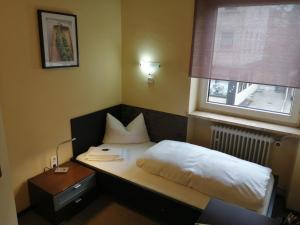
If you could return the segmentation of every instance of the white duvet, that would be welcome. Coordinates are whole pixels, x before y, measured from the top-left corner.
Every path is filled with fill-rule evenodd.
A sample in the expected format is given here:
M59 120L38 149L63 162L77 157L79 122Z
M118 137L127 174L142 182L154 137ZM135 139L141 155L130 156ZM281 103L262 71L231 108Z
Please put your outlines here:
M253 210L256 210L262 206L266 195L269 181L271 178L271 169L216 151L202 147L186 143L166 140L155 145L147 150L142 157L137 160L137 165L149 173L157 175L194 189L212 197L218 198L228 202L234 203Z

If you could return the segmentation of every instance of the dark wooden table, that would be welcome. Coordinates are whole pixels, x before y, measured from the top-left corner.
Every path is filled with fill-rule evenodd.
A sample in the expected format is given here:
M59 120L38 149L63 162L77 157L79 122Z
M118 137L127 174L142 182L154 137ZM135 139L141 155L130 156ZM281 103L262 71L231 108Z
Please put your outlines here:
M212 199L208 204L206 208L201 215L197 223L209 224L214 225L280 225L280 223L268 217L258 214L254 212L237 206L232 204L226 203L222 201L216 199Z
M38 175L28 180L28 185L31 205L35 210L38 213L54 224L59 224L63 221L81 210L95 198L96 190L96 177L94 171L79 164L72 162L68 162L62 166L69 166L69 172L61 174L54 173L53 169Z

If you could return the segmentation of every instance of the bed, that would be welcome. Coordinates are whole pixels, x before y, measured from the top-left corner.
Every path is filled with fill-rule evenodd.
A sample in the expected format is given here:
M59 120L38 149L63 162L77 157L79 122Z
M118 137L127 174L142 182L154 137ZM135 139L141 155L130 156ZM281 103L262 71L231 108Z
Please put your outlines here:
M98 171L98 186L110 192L119 198L132 203L138 208L144 208L154 214L168 218L172 217L179 223L192 224L206 206L210 199L210 197L192 189L157 176L148 173L136 166L136 160L151 146L156 142L167 139L182 141L186 140L187 120L185 117L124 105L120 105L113 107L80 117L71 120L72 136L77 138L73 145L74 160ZM105 128L105 117L108 112L119 118L125 125L141 112L144 114L146 124L152 142L143 144L101 145L101 141L103 137ZM100 144L102 148L111 148L115 147L127 149L127 157L122 161L108 162L86 161L85 156L86 152L90 146L99 146ZM272 177L268 185L268 189L264 201L264 205L256 211L261 214L271 216L275 195L276 179Z

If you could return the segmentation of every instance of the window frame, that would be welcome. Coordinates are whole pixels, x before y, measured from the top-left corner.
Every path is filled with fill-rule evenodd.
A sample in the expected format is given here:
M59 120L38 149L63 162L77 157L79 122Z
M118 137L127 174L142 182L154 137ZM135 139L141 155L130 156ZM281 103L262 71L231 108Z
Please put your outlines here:
M232 105L228 105L219 103L208 102L209 83L209 79L199 79L198 108L203 111L211 111L217 113L224 114L228 114L236 116L257 119L263 121L275 123L288 124L292 126L299 126L300 98L300 89L295 89L295 93L293 102L291 112L290 114L286 114L273 112L250 108L241 107Z

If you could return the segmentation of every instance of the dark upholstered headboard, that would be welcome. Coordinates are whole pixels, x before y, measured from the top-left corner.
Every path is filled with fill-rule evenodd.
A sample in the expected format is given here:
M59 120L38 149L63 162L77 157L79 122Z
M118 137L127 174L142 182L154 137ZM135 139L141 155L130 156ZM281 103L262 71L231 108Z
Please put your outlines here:
M72 143L73 147L73 158L86 151L87 151L90 146L97 146L101 144L105 132L106 118L106 114L110 113L122 122L126 127L138 114L143 113L147 128L151 141L156 142L167 139L169 140L186 141L187 129L187 117L141 108L122 104L115 106L109 108L71 119L71 136L77 140Z

